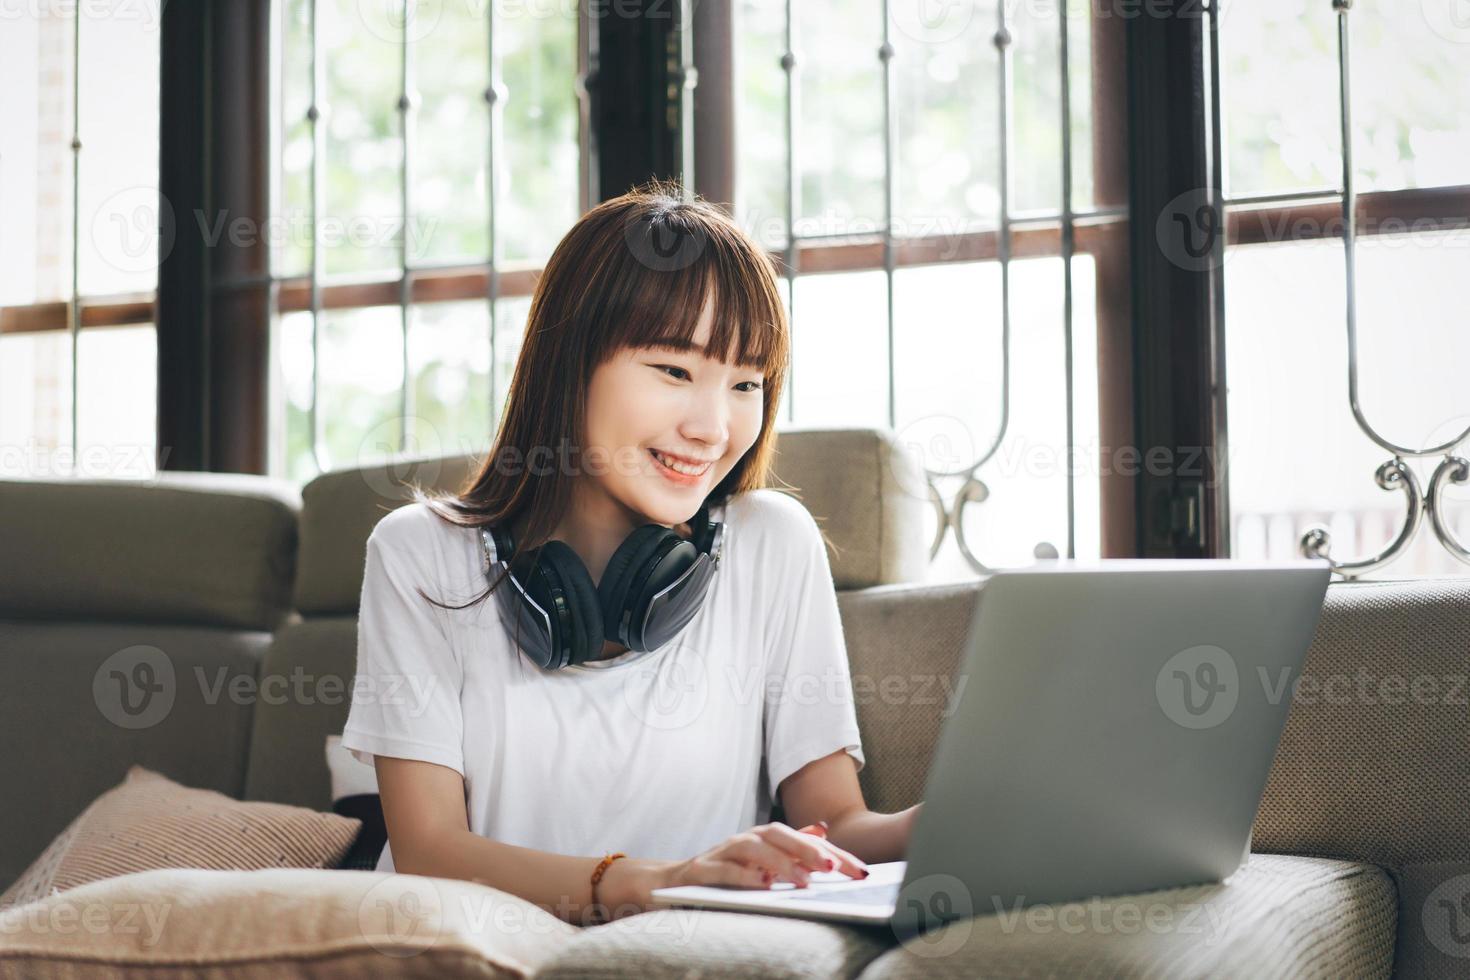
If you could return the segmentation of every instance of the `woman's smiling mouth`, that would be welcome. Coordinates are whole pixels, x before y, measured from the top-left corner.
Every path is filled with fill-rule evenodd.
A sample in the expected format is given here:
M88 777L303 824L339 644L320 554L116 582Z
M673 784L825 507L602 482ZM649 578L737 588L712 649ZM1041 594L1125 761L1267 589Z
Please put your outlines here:
M650 448L649 453L656 463L661 474L675 483L687 486L697 484L712 466L714 461L707 461L696 464L687 463L678 458L667 455L658 450Z

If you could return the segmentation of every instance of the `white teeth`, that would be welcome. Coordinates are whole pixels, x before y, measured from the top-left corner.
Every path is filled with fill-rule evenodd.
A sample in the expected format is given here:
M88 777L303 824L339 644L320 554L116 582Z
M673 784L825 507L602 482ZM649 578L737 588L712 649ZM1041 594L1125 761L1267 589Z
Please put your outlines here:
M678 472L688 475L702 475L711 464L706 463L695 466L674 460L656 450L650 450L653 455L664 465Z

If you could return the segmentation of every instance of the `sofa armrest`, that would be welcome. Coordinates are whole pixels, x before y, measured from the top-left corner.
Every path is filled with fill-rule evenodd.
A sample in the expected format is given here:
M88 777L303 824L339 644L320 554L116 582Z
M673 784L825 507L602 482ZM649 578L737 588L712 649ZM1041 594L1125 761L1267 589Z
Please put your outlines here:
M919 802L943 722L963 693L966 678L956 678L981 585L978 581L925 585L886 585L839 593L839 603L852 680L852 689L866 762L859 776L867 806L877 812L896 812Z
M1403 976L1462 975L1470 953L1461 910L1470 902L1470 699L1470 581L1461 578L1330 584L1314 640L1292 698L1291 708L1255 824L1253 846L1260 851L1314 855L1373 863L1393 873L1402 899L1397 971Z

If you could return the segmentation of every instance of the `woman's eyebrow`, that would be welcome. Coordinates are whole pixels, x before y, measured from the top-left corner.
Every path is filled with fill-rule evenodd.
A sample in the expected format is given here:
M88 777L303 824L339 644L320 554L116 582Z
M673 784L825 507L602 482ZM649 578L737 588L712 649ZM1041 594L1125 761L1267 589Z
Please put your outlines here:
M647 353L664 352L672 354L687 355L721 363L727 363L706 354L697 345L691 344L682 347L664 343L651 343L643 345ZM761 364L753 364L735 363L733 366L740 370L759 372L763 370Z

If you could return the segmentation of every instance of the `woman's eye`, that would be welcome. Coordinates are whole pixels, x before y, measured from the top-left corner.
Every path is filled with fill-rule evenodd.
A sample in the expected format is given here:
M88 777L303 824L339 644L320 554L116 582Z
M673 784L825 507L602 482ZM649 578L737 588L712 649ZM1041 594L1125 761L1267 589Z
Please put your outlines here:
M750 381L741 383L735 386L744 393L752 393L763 388L764 386L763 382ZM657 369L668 372L678 372L682 379L690 376L686 369L672 365L652 365ZM747 385L752 387L742 387Z

